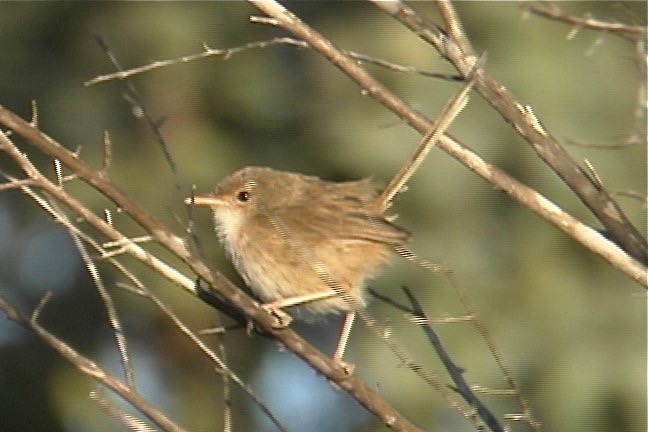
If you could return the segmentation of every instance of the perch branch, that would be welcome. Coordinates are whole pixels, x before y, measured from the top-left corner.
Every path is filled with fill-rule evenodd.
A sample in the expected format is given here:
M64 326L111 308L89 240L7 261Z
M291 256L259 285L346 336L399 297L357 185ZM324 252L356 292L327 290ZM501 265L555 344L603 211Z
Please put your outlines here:
M593 183L583 170L543 126L528 105L522 105L506 87L492 78L482 69L476 74L474 89L509 123L524 137L542 160L549 165L603 224L613 240L617 244L631 256L645 265L648 261L648 245L643 237L627 218L621 209L606 190ZM448 37L446 32L417 14L415 10L398 0L388 1L370 0L379 8L403 24L424 41L430 44L436 49L464 76L468 75L476 60L475 54L464 52L462 48L470 45L467 40L459 42ZM454 26L455 37L465 38L461 32L459 26ZM442 141L440 146L448 152Z
M466 146L446 134L439 138L438 146L474 172L570 236L589 250L599 255L613 266L643 286L648 288L648 276L645 266L630 256L613 242L607 239L595 230L568 214L536 191L511 177L486 161ZM428 133L433 127L432 122L401 99L376 80L365 70L321 35L304 23L297 17L275 1L249 0L253 5L266 14L274 18L278 25L308 43L316 51L325 57L357 83L366 95L370 95L423 135ZM379 2L380 4L391 5L397 2ZM476 75L477 81L482 74L481 69ZM475 65L472 61L469 68Z
M36 310L32 318L22 315L0 296L0 310L5 314L7 318L21 325L31 331L53 349L62 357L71 363L82 373L102 384L121 397L154 423L165 431L178 432L184 432L184 430L173 422L141 396L132 388L123 383L98 366L93 362L80 354L70 346L43 328L38 324Z
M276 319L219 272L210 268L201 260L193 255L181 238L171 232L152 215L141 208L99 171L95 171L70 151L26 121L0 105L0 122L46 154L61 161L66 167L77 174L79 178L87 183L111 200L134 220L158 242L190 266L195 273L212 287L210 291L241 312L267 334L271 335L291 351L350 394L388 426L397 431L421 431L417 427L395 409L378 393L371 389L359 378L348 375L344 368L332 359L315 348L289 328L276 328ZM122 240L126 242L125 251L137 258L147 265L158 270L163 269L162 275L181 283L183 288L196 294L196 290L192 283L186 286L188 279L173 268L161 266L160 261L90 212L73 198L68 196L59 188L55 187L49 193L71 206L79 205L74 210L98 228L112 240ZM16 149L4 134L0 134L0 149L10 154L14 160L20 160L22 153ZM29 166L22 168L29 171Z

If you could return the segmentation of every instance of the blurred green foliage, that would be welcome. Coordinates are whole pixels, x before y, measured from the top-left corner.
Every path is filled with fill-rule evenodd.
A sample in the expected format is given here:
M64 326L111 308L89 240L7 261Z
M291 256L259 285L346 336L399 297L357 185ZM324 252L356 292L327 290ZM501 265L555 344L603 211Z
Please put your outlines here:
M468 292L546 431L631 431L646 430L646 301L643 289L440 151L435 149L394 207L400 223L414 234L412 249L429 260L449 264ZM185 209L157 142L125 96L125 83L115 81L84 88L85 80L114 70L93 35L105 38L124 68L200 52L203 43L213 48L225 48L282 35L280 30L248 22L255 9L242 2L13 2L1 4L0 104L29 117L31 99L38 101L40 128L69 148L81 148L81 158L100 168L103 131L109 131L114 148L111 177L130 195L181 234ZM155 117L165 119L161 129L179 167L182 186L205 190L232 171L247 165L265 165L339 180L372 176L385 184L418 143L418 136L315 53L284 46L246 51L225 60L216 57L152 71L132 79ZM459 2L455 5L477 50L488 52L487 69L527 105L558 140L602 144L621 143L634 129L639 76L633 46L619 37L583 30L567 41L568 25L524 14L516 2ZM0 325L0 408L3 431L119 430L86 396L94 385L14 324ZM219 430L223 407L221 381L204 358L148 303L123 291L114 290L134 356L143 394L189 430ZM296 2L287 5L299 16L343 48L431 71L453 72L433 49L366 2ZM544 194L573 215L599 227L587 210L518 135L475 94L450 131L492 163ZM351 338L350 357L359 374L420 425L431 430L466 430L438 396L403 368L371 332L358 327ZM80 263L73 283L55 289L53 302L45 309L42 324L117 373L118 363L103 309ZM0 193L0 291L28 311L48 287L27 286L19 272L53 272L57 269L22 267L30 240L55 226L34 204L16 192ZM637 145L616 149L567 148L576 160L588 159L609 189L646 195L646 146ZM462 313L447 282L399 261L371 286L402 301L401 284L413 288L432 316ZM506 385L474 329L464 325L437 326L450 351L472 382L499 388ZM434 118L459 84L365 66L422 113ZM229 361L244 379L267 383L274 370L261 360L278 346L235 332L226 336ZM140 278L197 329L216 324L213 311L135 263ZM439 367L421 333L389 307L374 301L369 310L382 321L391 319L395 335L426 367ZM644 24L645 2L560 2L562 9L577 15L587 12L602 19ZM240 282L214 238L208 213L194 215L207 253L227 275ZM234 388L232 396L234 430L260 430L247 398ZM645 206L635 199L618 198L631 220L645 233ZM97 211L111 205L86 188L72 183L67 187ZM375 419L358 414L362 420L335 426L339 430L385 431ZM412 5L435 22L440 22L432 2L417 2ZM485 397L499 414L515 408L505 398ZM108 265L100 267L108 287L122 280ZM52 174L49 161L25 146L35 164ZM268 404L278 406L291 397L270 392ZM53 252L72 249L58 241L42 246ZM5 156L0 154L0 168L17 173ZM114 214L116 226L130 226L123 215ZM361 410L346 402L335 410ZM285 353L273 367L291 357Z

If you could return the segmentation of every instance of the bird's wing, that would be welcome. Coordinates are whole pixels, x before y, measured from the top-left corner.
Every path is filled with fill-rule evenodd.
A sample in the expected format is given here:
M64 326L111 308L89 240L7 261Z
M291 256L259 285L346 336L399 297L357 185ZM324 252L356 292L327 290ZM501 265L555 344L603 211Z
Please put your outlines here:
M305 206L297 206L289 207L280 212L274 212L279 224L288 231L290 236L296 236L306 245L315 245L321 242L334 241L354 241L375 242L393 245L401 245L406 243L410 237L409 233L388 221L381 215L372 215L362 209L362 205L341 207L335 203L319 202L316 209Z

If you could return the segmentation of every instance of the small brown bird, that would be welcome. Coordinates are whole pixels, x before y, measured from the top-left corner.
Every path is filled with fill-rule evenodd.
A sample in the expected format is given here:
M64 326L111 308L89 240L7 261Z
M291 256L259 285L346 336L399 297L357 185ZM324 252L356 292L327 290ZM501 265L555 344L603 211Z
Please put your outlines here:
M407 242L410 234L394 225L382 214L376 202L378 191L369 179L346 182L332 182L309 176L262 167L246 167L228 176L217 185L213 194L196 195L186 200L186 204L211 206L218 236L229 253L236 269L256 295L266 302L263 307L281 317L281 308L297 305L314 314L338 313L343 312L347 314L334 359L341 360L356 310L366 307L366 283L394 254L394 248Z

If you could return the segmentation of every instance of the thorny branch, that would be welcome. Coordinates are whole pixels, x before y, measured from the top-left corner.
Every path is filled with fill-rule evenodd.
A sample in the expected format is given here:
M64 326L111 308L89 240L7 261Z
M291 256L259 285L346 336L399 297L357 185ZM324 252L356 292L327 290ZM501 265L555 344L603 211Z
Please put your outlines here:
M310 48L307 42L287 37L280 37L267 40L248 43L237 47L222 49L211 48L204 43L202 52L171 59L155 61L146 65L99 76L86 81L84 85L89 86L113 80L124 80L133 76L161 68L186 63L200 59L212 57L220 57L225 61L229 60L235 54L251 49L260 49L278 45L288 45L300 48ZM457 81L461 81L464 79L458 76L422 70L411 66L406 66L353 51L345 51L349 56L360 62L372 64L403 73Z
M279 340L282 344L340 387L348 392L392 429L400 431L416 431L420 430L359 378L348 375L340 365L305 341L290 328L277 329L274 316L264 310L241 290L218 272L210 268L201 260L195 257L182 240L164 226L152 215L140 207L110 181L102 171L95 171L76 156L37 128L0 105L0 122L46 154L58 160L78 175L79 179L87 183L111 200L143 228L160 244L190 266L196 274L213 288L212 292L240 311L266 333ZM55 198L63 202L110 239L124 242L124 252L132 255L167 278L195 295L196 291L192 281L166 265L89 211L62 189L55 187L47 191ZM5 151L17 162L22 160L23 155L4 134L0 134L0 150ZM32 178L40 175L29 163L19 164L26 175Z
M249 48L261 48L277 44L286 44L302 47L307 47L320 52L364 89L362 93L373 97L422 134L426 134L432 129L432 123L373 79L355 60L368 61L366 56L347 51L340 51L317 33L307 27L293 15L289 20L287 11L275 2L268 2L263 6L256 4L260 9L276 15L272 18L252 17L253 22L283 27L302 39L282 38L250 43L239 47L224 49L213 49L205 46L203 53L159 62L126 71L101 76L89 81L88 84L113 79L120 79L155 68L215 55L226 59L233 54ZM477 78L483 95L519 130L523 130L528 139L538 138L539 142L532 141L536 149L559 173L570 174L562 178L573 179L572 185L588 200L611 233L617 232L623 240L619 244L642 262L646 245L645 241L628 220L603 186L592 184L587 175L555 141L547 134L529 106L523 106L513 100L505 88L489 78L481 71ZM646 286L645 266L631 258L612 242L595 230L583 224L563 211L536 191L527 187L485 161L465 145L446 134L440 138L439 145L442 149L509 196L551 223L642 285ZM376 6L390 14L414 31L420 37L434 44L465 75L474 65L475 56L462 53L472 51L450 2L442 1L437 3L452 35L459 38L453 46L453 39L448 39L440 28L427 23L410 8L399 2L377 2ZM393 69L412 72L411 68L397 65ZM285 15L283 21L275 16Z
M611 237L626 253L643 264L648 264L648 243L627 218L621 209L603 186L593 183L589 177L542 124L528 105L522 105L506 87L488 75L487 71L483 69L476 74L474 88L508 122L526 139L542 160L549 165L603 224ZM386 2L375 0L370 0L376 6L403 24L424 41L430 44L464 76L468 75L474 64L476 58L467 39L457 24L447 24L454 32L453 36L459 40L449 37L447 33L437 25L428 22L412 8L398 0ZM284 19L281 23L288 28L296 26L294 21ZM448 10L452 7L450 2L442 2ZM444 16L450 16L454 18L456 14L447 12Z
M97 381L117 394L146 416L155 424L166 431L184 432L184 430L169 419L161 412L138 394L134 389L123 383L102 369L93 362L80 354L74 349L40 326L37 321L37 311L43 307L38 308L30 319L20 313L0 296L0 310L11 320L30 330L58 353L62 357L75 366L79 371Z
M420 319L424 322L421 326L423 330L428 338L455 384L457 392L476 410L476 415L494 432L504 432L503 427L492 413L474 393L467 382L463 377L464 369L456 365L443 346L439 337L428 321L428 318L419 302L409 289L403 287L404 290L413 308L412 312L415 317Z
M611 22L597 19L589 15L578 17L565 13L556 3L546 1L539 4L528 4L522 6L527 10L537 15L570 24L577 28L585 28L593 30L602 31L633 41L646 38L647 30L645 26L625 24L627 23Z
M536 191L516 180L494 166L488 163L466 146L447 134L439 138L438 146L483 178L573 238L591 251L599 255L616 268L643 286L648 288L648 277L645 266L595 230L568 214ZM275 1L248 0L257 8L272 18L269 22L282 28L308 43L313 49L321 54L358 84L365 94L374 98L419 132L426 135L434 126L431 121L413 108L375 79L365 70L328 40L304 23L297 17ZM424 26L421 19L409 8L402 10L406 6L396 1L391 2L376 2L377 6L385 9L399 20L403 20L409 25L411 21L419 33L428 36L441 45L456 48L439 29L431 30ZM515 111L522 116L519 121L529 126L525 131L551 139L545 133L529 107L523 107L518 104ZM462 73L468 74L477 60L475 56L462 57ZM591 185L591 181L578 166L572 165L580 173L577 177ZM484 72L481 68L476 74L475 81L484 83ZM622 221L615 219L612 223L627 234ZM500 90L504 91L504 87L498 84ZM613 208L604 207L612 212ZM588 191L593 192L590 186Z
M95 266L80 240L82 240L94 249L100 257L114 266L132 282L138 289L131 291L152 301L174 324L179 331L186 335L198 349L204 353L218 368L224 376L235 383L245 392L280 431L285 431L286 429L263 402L258 397L246 383L232 371L230 367L187 327L175 314L172 310L152 293L126 268L111 255L115 255L104 248L111 247L111 243L118 243L123 246L123 241L100 244L73 224L58 206L52 204L36 193L31 187L23 185L20 190L31 198L56 220L69 231L89 269ZM109 320L113 325L123 365L127 386L134 389L133 371L126 349L125 339L120 324L116 318L116 311L109 293L95 280L98 289L110 316ZM33 167L25 155L13 154L25 171L29 171L32 181L30 186L41 189L52 196L52 192L60 188L52 183ZM76 208L71 198L65 192L60 200L72 208ZM8 175L3 174L10 184L15 183L23 183ZM0 135L0 149L9 142L5 137ZM34 312L35 316L39 309ZM96 273L96 270L90 272Z
M96 171L89 168L79 158L39 131L36 124L29 124L0 106L0 121L45 153L60 160L83 180L89 183L123 209L160 243L172 250L179 258L190 264L197 274L214 288L213 292L239 308L258 325L278 339L288 348L353 395L395 430L419 430L355 378L347 376L330 363L328 358L315 350L289 330L277 330L272 327L274 318L266 314L219 273L209 268L189 252L182 241L134 203L108 180L105 170ZM504 190L511 196L539 214L640 283L646 285L645 268L596 232L565 213L536 192L517 182L483 161L480 157L447 135L440 137L438 145L481 176ZM251 0L254 5L272 17L264 22L284 28L303 39L277 38L278 42L309 47L323 54L364 89L366 94L377 99L424 135L433 130L433 124L379 84L360 67L358 60L371 61L356 54L337 50L332 44L276 3ZM391 10L397 18L433 44L452 61L463 75L467 76L466 67L473 68L476 61L456 15L448 2L438 2L448 28L448 33L460 48L461 56L455 59L451 41L437 28L421 21L409 8L389 9L403 4L394 2L384 6L384 10ZM86 210L63 192L57 196L53 189L51 193L89 221L107 236L123 245L124 251L131 254L159 271L166 266L144 249ZM523 107L510 99L515 115L502 108L505 117L523 131L526 138L549 137L529 107ZM36 312L31 320L21 316L0 297L0 308L11 318L30 328L49 343L48 333L37 325ZM0 190L30 186L43 187L31 177L30 168L27 164L24 171L30 178L0 185ZM165 275L192 293L196 292L193 282L167 267ZM93 81L98 82L107 79L122 78L172 63L157 62L139 70L119 72L111 77L99 77ZM219 55L225 58L249 46L226 50L213 50L205 46L205 52L198 54L196 58ZM483 71L479 71L480 92L488 99L494 82L489 81ZM622 224L614 233L628 234L623 213L612 201L612 210L620 212ZM532 142L542 157L547 155L547 141ZM597 193L603 196L603 203L609 204L607 193L599 183ZM92 376L101 374L81 360L78 367L93 371ZM592 192L585 187L577 190L586 195L584 200L589 199ZM59 344L51 345L61 353L71 350ZM9 151L4 134L0 149ZM157 417L155 423L159 425L166 419ZM576 169L577 174L583 171L574 164L570 169ZM620 241L629 251L637 250ZM171 62L185 62L191 59L183 58ZM510 96L503 92L496 97ZM639 250L646 245L638 244ZM593 206L601 203L595 200Z

